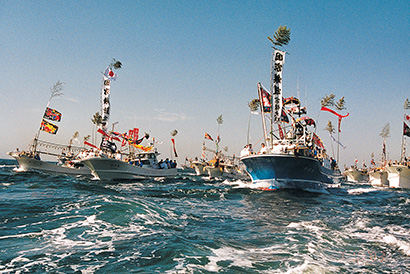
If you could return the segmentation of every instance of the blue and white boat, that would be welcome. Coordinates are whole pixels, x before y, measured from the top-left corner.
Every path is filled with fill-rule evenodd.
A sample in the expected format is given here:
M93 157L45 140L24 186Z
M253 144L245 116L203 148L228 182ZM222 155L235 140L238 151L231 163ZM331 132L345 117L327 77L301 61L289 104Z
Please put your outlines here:
M322 192L330 188L338 187L342 178L340 171L334 166L333 167L329 158L316 156L312 153L313 149L305 146L299 146L297 150L291 151L271 152L264 154L254 154L242 157L241 160L244 163L253 183L259 185L259 188L267 190L282 189L299 189L316 192ZM281 143L285 148L292 144Z
M327 155L323 143L317 135L308 129L316 127L315 120L306 116L306 108L301 108L299 99L292 97L286 98L282 97L282 70L284 62L285 52L274 49L272 56L271 77L271 92L258 83L258 91L264 136L266 147L262 152L241 151L241 160L245 165L254 186L265 190L286 189L299 189L317 192L325 192L330 188L338 187L343 177L337 166L336 161Z

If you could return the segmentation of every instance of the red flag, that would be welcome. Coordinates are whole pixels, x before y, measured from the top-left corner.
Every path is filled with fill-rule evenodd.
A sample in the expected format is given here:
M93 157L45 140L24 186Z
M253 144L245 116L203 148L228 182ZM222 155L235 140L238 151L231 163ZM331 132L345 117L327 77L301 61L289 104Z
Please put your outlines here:
M86 145L92 147L96 149L100 149L98 147L86 141L84 141L84 145Z
M109 138L110 137L105 131L100 128L96 131L99 133L103 135L104 135L104 136Z
M171 140L173 145L173 149L175 157L178 157L175 146L175 140L172 138Z
M344 116L335 112L335 111L326 107L323 107L322 105L321 111L326 111L330 112L335 115L338 116L338 128L339 132L341 132L340 127L341 122L342 118L344 118L350 115L349 114L348 112L346 116L345 114Z
M126 133L122 133L124 134L121 134L122 139L123 138L121 146L125 146L128 140L128 137Z
M121 134L118 132L111 132L111 138L116 141L120 142L122 140L118 137L121 137Z
M134 128L133 133L133 139L134 143L138 138L139 134L139 129L138 128Z
M207 139L213 141L214 141L212 137L207 133L205 133L205 139Z
M278 126L280 139L284 139L284 134L282 129L279 123Z
M313 136L312 139L315 145L323 149L324 149L324 147L323 143L319 137L314 133L313 132Z
M128 135L128 139L131 139L129 140L134 141L134 130L130 129Z
M262 108L262 112L271 112L272 106L272 97L270 93L263 87L261 83L258 83L258 89L259 97Z

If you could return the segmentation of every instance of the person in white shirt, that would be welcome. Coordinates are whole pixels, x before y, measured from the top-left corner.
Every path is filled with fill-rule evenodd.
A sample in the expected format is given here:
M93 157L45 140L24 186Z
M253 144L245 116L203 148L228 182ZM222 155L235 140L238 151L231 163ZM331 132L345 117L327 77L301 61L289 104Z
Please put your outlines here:
M265 154L269 151L268 150L265 144L263 143L261 143L261 148L259 152L259 154Z
M240 157L243 157L248 155L249 154L248 151L248 145L245 145L243 149L242 149L240 153Z

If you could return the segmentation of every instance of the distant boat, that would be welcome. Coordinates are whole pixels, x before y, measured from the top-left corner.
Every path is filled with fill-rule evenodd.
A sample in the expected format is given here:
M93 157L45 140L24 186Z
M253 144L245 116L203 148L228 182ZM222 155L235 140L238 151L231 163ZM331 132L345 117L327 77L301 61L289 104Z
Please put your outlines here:
M380 166L374 167L369 170L369 181L372 186L377 187L389 187L388 173L386 169L387 162L386 147L386 142L384 138L383 142L382 153L382 157L381 161ZM374 160L372 158L372 164L376 165L375 164Z
M243 163L235 164L229 162L227 163L222 163L220 164L222 168L222 177L223 177L236 180L245 180L250 179L250 178L247 172Z
M404 115L403 128L402 140L401 153L401 157L400 162L389 163L385 168L388 174L389 187L394 188L403 188L410 189L410 163L405 156L405 147L406 149L405 136L410 137L410 126L409 128L410 120L410 116L406 114ZM405 111L409 107L407 99L405 105Z
M160 177L174 177L177 173L177 168L161 168L157 159L159 152L153 151L155 152L137 153L132 155L129 160L123 159L118 159L106 157L96 157L86 158L81 162L89 168L96 179L105 180L128 179L144 179Z
M379 187L389 187L388 173L385 167L378 167L380 168L375 168L369 171L369 181L372 186Z
M245 165L253 183L259 185L261 189L269 190L280 189L299 189L317 192L322 192L329 188L338 187L343 176L336 165L336 161L327 156L323 143L317 135L309 130L309 126L315 126L314 119L299 116L306 113L306 109L300 107L300 100L294 97L282 98L282 70L284 62L285 52L275 49L272 55L271 92L268 91L258 82L258 90L265 143L267 148L263 153L246 152L246 147L241 154L241 160ZM286 130L284 124L290 124ZM271 117L264 117L267 113Z
M356 183L365 181L367 182L369 178L368 170L364 168L365 169L360 169L355 166L353 166L345 170L344 174L346 175L347 179L347 181Z
M209 174L205 168L207 166L206 162L198 160L194 160L190 162L190 165L194 168L196 175L200 176L204 176Z
M389 187L392 188L404 188L409 189L410 187L410 168L407 164L403 163L399 163L401 164L390 164L385 167L386 170L388 174Z

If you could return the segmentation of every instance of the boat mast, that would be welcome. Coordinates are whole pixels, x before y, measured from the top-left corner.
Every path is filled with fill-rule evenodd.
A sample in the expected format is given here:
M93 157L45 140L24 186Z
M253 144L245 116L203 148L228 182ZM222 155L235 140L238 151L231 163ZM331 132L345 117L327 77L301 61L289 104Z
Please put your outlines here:
M63 87L64 82L57 81L57 83L53 85L50 89L50 97L46 107L46 111L48 107L49 108L52 98L61 96L64 94L62 93ZM35 153L37 149L37 146L39 137L41 130L41 126L40 126L36 135L35 136L32 147L33 147L33 152ZM42 120L43 121L44 114L43 113Z
M273 89L274 81L274 73L275 75L274 66L275 61L274 57L275 53L275 48L273 48L272 51L271 59L270 76L270 83L271 101L272 99L271 106L271 111L270 130L270 141L271 139L270 146L271 151L273 148L273 125L274 119L273 121L274 109L273 99L274 93L274 87ZM265 142L266 144L266 139Z
M401 157L401 161L399 162L403 162L405 157L406 150L405 137L405 130L403 130L402 137L402 146ZM406 116L406 110L410 109L410 102L408 98L406 98L404 106L403 105L404 111L404 116L403 114L404 119L403 123L405 124L407 119ZM404 128L404 125L403 126Z
M268 137L267 134L266 124L265 117L265 113L264 109L265 107L263 101L264 103L262 96L262 89L263 89L261 84L260 81L257 85L259 98L261 111L262 125L263 130L264 134L264 140L266 145L268 145L267 142ZM269 101L271 110L272 110L272 105ZM272 149L272 145L270 145L271 150Z

